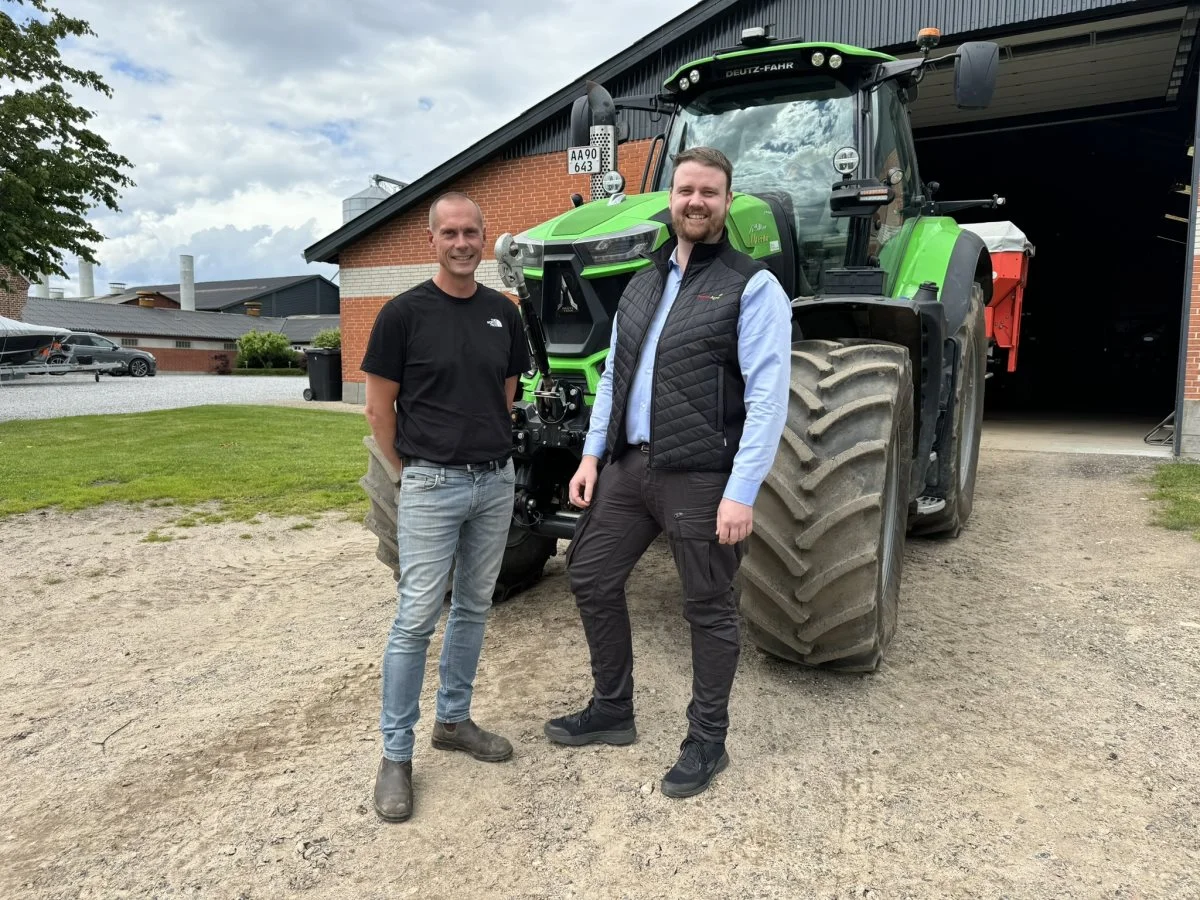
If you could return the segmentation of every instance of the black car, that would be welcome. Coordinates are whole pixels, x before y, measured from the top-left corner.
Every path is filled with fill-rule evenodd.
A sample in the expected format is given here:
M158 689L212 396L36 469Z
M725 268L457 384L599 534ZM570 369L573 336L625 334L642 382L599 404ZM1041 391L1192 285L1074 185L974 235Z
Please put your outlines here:
M98 334L85 332L71 332L63 342L58 358L50 357L48 363L83 362L82 358L91 357L94 363L102 366L108 363L113 363L112 367L105 370L110 375L128 375L135 377L154 376L157 371L156 357L145 351L121 346Z

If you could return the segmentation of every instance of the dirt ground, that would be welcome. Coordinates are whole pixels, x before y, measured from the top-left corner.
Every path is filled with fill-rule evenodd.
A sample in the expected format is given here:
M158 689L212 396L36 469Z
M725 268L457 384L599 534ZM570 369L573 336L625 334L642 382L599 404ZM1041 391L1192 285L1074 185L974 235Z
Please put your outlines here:
M1153 460L985 451L972 524L957 542L909 541L899 631L881 671L870 676L834 676L786 666L745 645L732 700L731 766L705 795L680 802L661 797L656 786L684 735L689 682L687 630L679 611L676 575L663 546L654 546L630 581L637 663L638 742L628 748L561 749L542 738L543 720L584 702L590 684L585 644L558 556L538 589L493 610L475 700L475 719L514 740L514 760L488 765L428 745L440 631L432 647L415 767L417 814L405 825L382 825L372 812L370 794L378 758L378 664L393 610L393 582L361 525L330 517L308 530L289 520L176 529L169 509L30 515L0 522L3 555L0 756L0 897L542 897L1061 898L1200 897L1199 546L1190 536L1150 527L1146 482ZM152 528L183 538L167 543L141 542Z

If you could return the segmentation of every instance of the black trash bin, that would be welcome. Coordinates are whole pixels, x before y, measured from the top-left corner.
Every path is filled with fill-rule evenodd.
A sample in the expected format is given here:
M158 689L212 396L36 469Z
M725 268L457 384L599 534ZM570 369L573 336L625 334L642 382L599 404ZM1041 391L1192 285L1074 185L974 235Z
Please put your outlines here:
M304 351L306 356L309 387L303 394L305 400L328 401L338 401L342 400L341 351L337 349L317 348L309 348Z

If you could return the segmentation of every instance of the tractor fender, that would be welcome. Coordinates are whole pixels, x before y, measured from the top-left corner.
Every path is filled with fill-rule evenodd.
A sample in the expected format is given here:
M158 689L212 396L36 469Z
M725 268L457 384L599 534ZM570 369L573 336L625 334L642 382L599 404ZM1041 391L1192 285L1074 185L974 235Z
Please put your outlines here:
M972 232L963 229L958 234L949 257L940 292L940 299L945 309L948 335L955 335L965 320L970 307L972 283L978 282L983 289L985 306L991 301L993 288L992 267L990 254L982 239Z

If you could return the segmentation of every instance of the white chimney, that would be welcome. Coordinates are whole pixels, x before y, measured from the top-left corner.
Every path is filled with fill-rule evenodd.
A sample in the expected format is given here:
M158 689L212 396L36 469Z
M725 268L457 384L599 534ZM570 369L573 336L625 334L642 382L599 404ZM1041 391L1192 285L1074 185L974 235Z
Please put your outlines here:
M79 297L88 298L95 295L93 269L92 264L84 260L80 259L78 264L79 280Z
M50 280L49 275L41 275L38 279L32 286L30 296L37 298L49 298L50 294L49 287Z
M65 293L63 289L50 289L50 299L63 299Z
M194 259L192 255L180 255L180 310L195 311Z
M122 282L109 282L109 295L119 295L125 293L126 283Z

